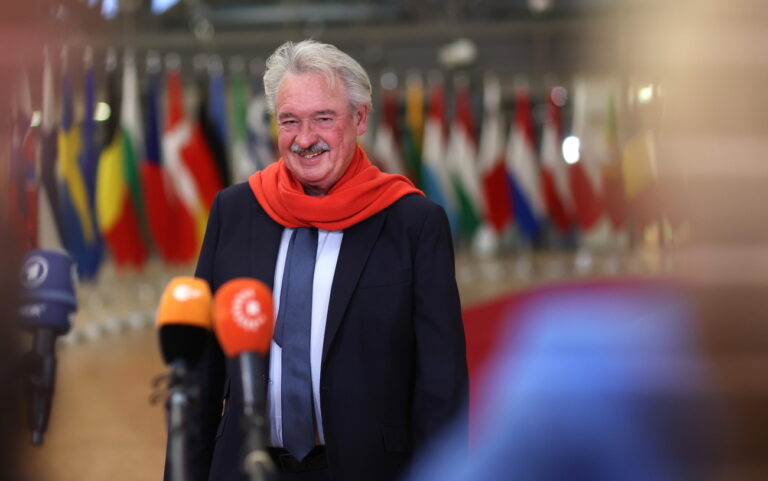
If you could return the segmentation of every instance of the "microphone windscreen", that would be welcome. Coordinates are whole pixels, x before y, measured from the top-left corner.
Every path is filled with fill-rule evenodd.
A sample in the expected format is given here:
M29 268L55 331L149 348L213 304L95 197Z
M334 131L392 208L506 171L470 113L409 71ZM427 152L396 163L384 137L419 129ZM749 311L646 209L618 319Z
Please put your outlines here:
M161 298L157 312L156 323L159 329L160 346L165 363L170 364L178 360L183 360L192 368L202 356L212 325L211 312L211 294L209 286L204 280L192 277L175 277L167 286Z
M77 309L76 288L77 283L75 266L70 256L62 252L38 249L29 252L25 257L21 272L21 281L23 300L19 312L24 327L29 329L42 328L51 328L58 334L65 334L71 327L70 315Z
M175 277L170 281L161 297L157 312L156 322L158 326L162 326L171 324L176 325L180 324L199 327L210 330L212 322L210 309L212 296L208 284L202 279L191 277Z
M227 356L234 357L244 352L255 352L264 356L268 353L272 336L273 326L273 303L271 291L265 284L257 280L248 278L239 278L228 281L219 288L214 299L214 324L216 335L223 350Z

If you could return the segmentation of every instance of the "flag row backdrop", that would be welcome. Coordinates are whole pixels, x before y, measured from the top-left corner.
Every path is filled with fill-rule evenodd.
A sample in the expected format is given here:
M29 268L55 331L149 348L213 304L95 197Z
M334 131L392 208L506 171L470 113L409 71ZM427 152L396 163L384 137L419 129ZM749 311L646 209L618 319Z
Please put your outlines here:
M93 57L87 49L82 64L63 55L56 65L45 52L39 123L31 122L33 109L28 81L21 80L11 156L9 200L17 234L27 247L64 248L74 256L83 279L94 278L108 252L118 267L142 267L152 252L171 265L194 261L201 243L209 210L219 188L242 180L275 160L274 125L267 110L259 75L248 75L242 62L231 62L227 77L220 59L196 66L194 79L183 79L179 56L148 55L145 69L139 69L133 52L107 55L104 71L97 74ZM561 236L584 235L604 223L617 231L638 223L655 222L659 213L648 208L654 185L653 134L636 121L620 141L616 105L619 91L575 84L571 105L559 91L548 91L543 99L546 115L536 123L530 91L525 87L509 88L493 75L486 75L482 88L473 88L465 74L452 79L450 90L441 76L430 76L425 89L423 75L411 71L402 90L384 89L379 97L375 133L361 141L369 145L371 156L382 170L404 174L445 209L456 238L495 247L509 230L532 244L546 231ZM571 108L574 120L570 132L582 139L581 157L566 163L562 147L565 130L561 109ZM109 116L100 115L96 96L101 95L110 111ZM475 124L474 112L481 112L482 124ZM503 92L515 92L505 105ZM72 85L75 71L83 84Z

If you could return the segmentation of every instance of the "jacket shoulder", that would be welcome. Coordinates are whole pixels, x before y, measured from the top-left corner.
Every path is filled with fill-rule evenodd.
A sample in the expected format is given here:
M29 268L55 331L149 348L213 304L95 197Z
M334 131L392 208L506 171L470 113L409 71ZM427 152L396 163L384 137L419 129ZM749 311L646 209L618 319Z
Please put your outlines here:
M244 182L226 187L219 192L214 203L214 208L219 214L227 217L234 216L237 218L242 218L245 212L250 212L254 214L258 217L266 214L253 193L248 183Z
M435 216L440 216L445 217L444 209L439 205L425 196L418 194L408 194L395 202L386 209L390 215L400 216L407 219L422 220L426 217Z
M217 196L219 202L223 202L227 204L234 203L240 203L250 201L248 200L255 202L255 197L248 183L246 182L235 184L220 190Z
M395 209L410 210L414 210L417 212L430 212L436 210L442 210L442 207L423 195L414 193L403 196L389 207Z

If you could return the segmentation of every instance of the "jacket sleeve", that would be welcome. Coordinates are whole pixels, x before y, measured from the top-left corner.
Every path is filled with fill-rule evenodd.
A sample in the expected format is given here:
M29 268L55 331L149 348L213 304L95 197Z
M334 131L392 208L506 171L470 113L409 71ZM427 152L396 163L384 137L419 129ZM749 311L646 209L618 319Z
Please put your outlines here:
M416 371L413 402L413 439L416 446L420 448L450 423L460 431L460 437L468 441L468 378L465 339L459 295L455 277L453 244L448 221L443 209L435 204L431 204L415 245L414 267L414 324L416 343Z
M224 356L212 331L206 342L205 349L200 361L190 373L190 384L197 389L197 399L190 404L186 425L188 429L187 450L187 468L189 481L207 481L209 472L218 424L221 418L225 372ZM218 194L212 206L203 243L194 276L206 280L213 291L218 286L214 277L214 267L221 225L220 206L220 197ZM164 480L169 481L171 468L167 452L165 467Z

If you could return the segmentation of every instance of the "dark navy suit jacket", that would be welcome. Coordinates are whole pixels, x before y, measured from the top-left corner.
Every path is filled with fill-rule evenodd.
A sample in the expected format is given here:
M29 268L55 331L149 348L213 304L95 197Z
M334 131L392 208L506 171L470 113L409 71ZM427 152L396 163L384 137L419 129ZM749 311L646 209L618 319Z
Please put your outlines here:
M320 383L323 427L331 477L335 481L389 481L398 477L417 449L450 420L458 419L466 432L468 384L464 333L454 269L454 255L448 221L442 208L420 195L410 194L357 225L345 229L332 287L323 347ZM231 278L252 277L273 288L275 266L283 227L271 219L259 205L247 184L239 184L221 191L214 202L195 275L208 281L213 291ZM240 421L242 390L237 362L225 359L213 336L197 372L203 393L193 416L200 435L190 443L193 480L246 481L242 471L243 437Z

